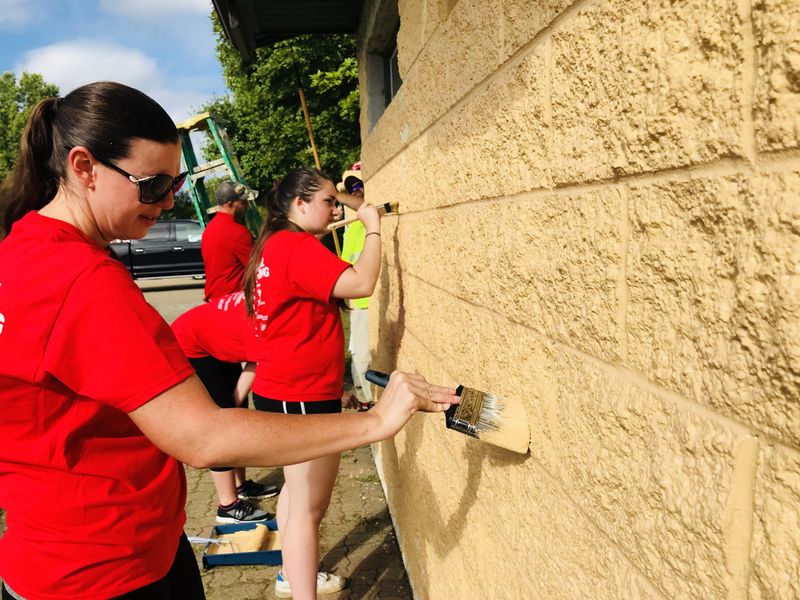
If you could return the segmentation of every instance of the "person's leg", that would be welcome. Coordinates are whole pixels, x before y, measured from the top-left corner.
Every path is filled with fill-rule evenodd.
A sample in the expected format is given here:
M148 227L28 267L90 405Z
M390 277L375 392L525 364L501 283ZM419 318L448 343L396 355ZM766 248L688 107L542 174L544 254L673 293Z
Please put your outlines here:
M241 467L237 467L233 469L235 483L235 487L241 487L246 480L246 469Z
M279 521L283 561L283 573L290 583L293 599L298 600L313 600L317 598L317 576L319 565L319 526L328 506L338 470L340 458L337 454L294 465L284 467L285 485L281 497L284 501L285 514L283 522ZM279 520L281 514L281 501L279 500ZM288 487L288 491L284 499L284 493Z
M198 358L189 358L190 362L201 381L216 404L222 408L232 408L234 404L233 394L241 369L241 365L234 363L228 363L209 356ZM212 469L212 478L217 493L218 503L222 506L229 506L238 500L236 485L244 482L243 469L242 470L242 482L235 482L235 471L231 468Z
M371 358L369 343L369 316L368 309L361 309L355 308L350 312L351 358L351 369L353 377L354 385L361 388L366 403L372 403L371 385L365 380L365 374L369 366Z
M238 501L238 497L236 488L237 484L235 478L235 470L231 469L221 470L211 469L212 479L217 493L218 501L220 506L228 506Z

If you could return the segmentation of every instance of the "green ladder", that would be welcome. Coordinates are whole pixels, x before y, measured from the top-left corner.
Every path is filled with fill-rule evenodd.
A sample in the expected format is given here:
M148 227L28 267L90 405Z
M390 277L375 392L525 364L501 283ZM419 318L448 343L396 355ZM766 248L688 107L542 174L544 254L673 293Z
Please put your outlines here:
M181 142L182 160L189 175L187 179L193 203L200 224L204 228L217 208L216 202L211 202L205 184L205 177L215 171L226 169L230 180L241 184L247 187L248 208L246 212L246 225L254 236L258 234L262 221L261 214L255 209L255 198L258 192L248 187L241 173L241 168L233 151L226 133L207 111L176 124ZM219 150L221 159L199 165L190 136L193 131L208 132Z

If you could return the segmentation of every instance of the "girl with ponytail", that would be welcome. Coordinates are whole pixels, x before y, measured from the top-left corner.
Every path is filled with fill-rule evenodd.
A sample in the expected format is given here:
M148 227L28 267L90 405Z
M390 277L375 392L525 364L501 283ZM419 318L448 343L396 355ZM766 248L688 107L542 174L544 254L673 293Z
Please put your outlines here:
M289 173L275 184L266 197L267 216L245 276L245 293L259 340L258 362L253 389L255 408L266 412L305 415L340 413L344 370L344 338L337 301L371 295L378 277L380 265L380 215L375 207L364 203L362 198L336 191L329 177L317 169L301 168ZM318 458L284 467L285 484L278 500L277 517L281 538L283 566L275 585L277 596L308 600L323 594L337 592L346 585L344 577L319 571L319 525L328 507L340 460L338 451ZM366 230L364 250L354 266L341 260L323 246L317 238L338 215L337 199L355 209Z
M0 450L0 504L6 513L8 529L0 540L0 577L3 581L2 598L59 599L92 598L150 599L205 598L196 560L183 531L186 484L181 462L199 467L268 466L302 462L389 437L399 430L415 410L444 411L452 400L452 390L431 386L416 376L397 374L377 406L370 413L297 418L216 407L194 372L167 325L145 299L123 265L109 255L109 240L142 238L164 210L168 210L187 173L180 173L180 149L176 127L163 108L142 92L117 83L101 82L82 86L60 99L44 99L32 112L21 141L19 161L0 189L0 227L5 236L0 242L0 419L4 435ZM435 402L424 398L430 388Z

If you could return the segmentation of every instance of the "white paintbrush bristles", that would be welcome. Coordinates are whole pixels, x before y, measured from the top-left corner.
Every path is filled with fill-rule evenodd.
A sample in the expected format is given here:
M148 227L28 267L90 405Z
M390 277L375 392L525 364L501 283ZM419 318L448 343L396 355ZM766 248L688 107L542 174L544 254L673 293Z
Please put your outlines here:
M519 453L524 454L528 452L530 440L530 435L527 414L521 402L486 394L483 398L479 416L475 426L476 436L482 441Z

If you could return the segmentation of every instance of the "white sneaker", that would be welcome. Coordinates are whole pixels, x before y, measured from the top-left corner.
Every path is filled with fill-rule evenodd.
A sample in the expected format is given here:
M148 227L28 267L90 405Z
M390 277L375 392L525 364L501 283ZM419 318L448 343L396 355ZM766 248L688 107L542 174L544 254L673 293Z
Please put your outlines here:
M317 595L323 595L335 593L345 588L347 584L347 578L339 576L335 574L320 571L317 575ZM291 598L292 594L289 582L284 577L282 571L279 571L275 585L275 593L278 598Z

